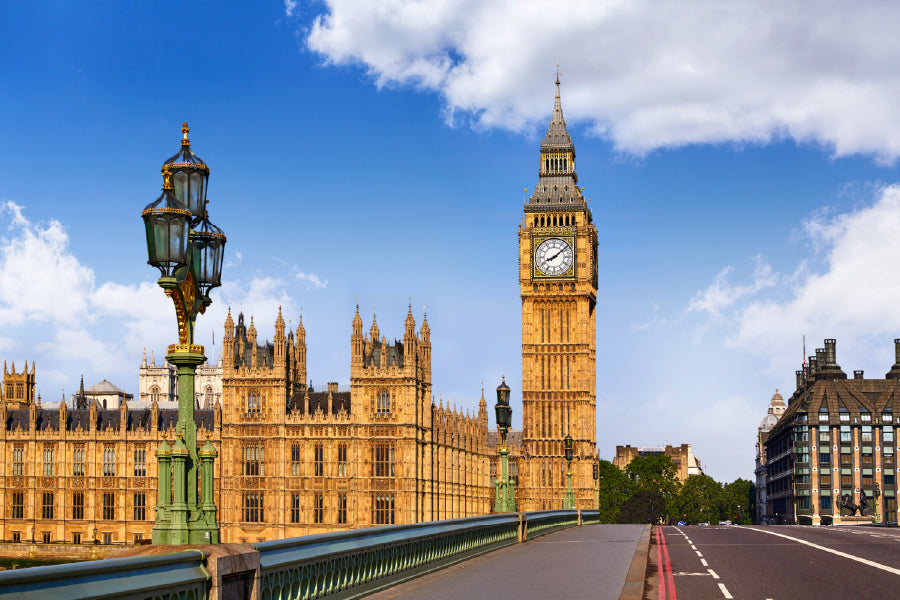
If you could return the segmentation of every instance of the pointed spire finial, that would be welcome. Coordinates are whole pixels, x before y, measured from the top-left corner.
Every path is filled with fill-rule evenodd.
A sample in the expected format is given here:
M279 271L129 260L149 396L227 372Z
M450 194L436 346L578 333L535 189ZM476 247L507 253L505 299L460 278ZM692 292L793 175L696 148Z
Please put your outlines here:
M189 130L188 123L185 121L182 126L181 131L183 133L182 146L189 146L190 144L188 137Z

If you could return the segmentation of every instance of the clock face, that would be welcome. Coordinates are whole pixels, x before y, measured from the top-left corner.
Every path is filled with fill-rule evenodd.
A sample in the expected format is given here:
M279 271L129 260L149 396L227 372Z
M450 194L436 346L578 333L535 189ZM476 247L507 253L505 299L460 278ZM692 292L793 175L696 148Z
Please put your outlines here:
M535 252L535 265L542 274L553 276L557 276L567 272L573 264L574 254L572 246L565 240L558 238L550 238L540 243Z

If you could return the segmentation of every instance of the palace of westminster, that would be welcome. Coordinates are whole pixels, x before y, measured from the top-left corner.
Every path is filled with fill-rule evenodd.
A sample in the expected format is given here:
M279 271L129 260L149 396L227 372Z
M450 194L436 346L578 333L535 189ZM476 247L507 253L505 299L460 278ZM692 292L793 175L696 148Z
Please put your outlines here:
M401 338L390 342L374 320L366 332L358 310L352 318L349 389L311 387L306 368L307 342L302 320L294 332L287 329L279 308L273 341L260 343L253 320L228 312L219 363L199 366L195 380L197 439L218 449L214 475L214 494L222 542L252 542L383 524L406 524L490 513L498 464L498 435L488 429L488 406L483 393L475 415L434 403L431 385L431 334L426 317L418 326L410 308ZM509 432L510 470L515 477L517 510L561 509L567 483L563 439L568 434L575 440L572 483L578 508L593 508L596 494L592 471L596 459L596 362L597 233L575 173L575 151L562 116L558 78L552 119L540 149L539 180L520 217L518 265L522 313L522 430ZM140 396L137 401L106 381L58 403L44 403L35 395L36 367L4 368L0 408L0 540L21 542L120 543L149 539L154 522L158 475L155 451L165 439L173 440L176 420L174 368L145 357L140 368Z

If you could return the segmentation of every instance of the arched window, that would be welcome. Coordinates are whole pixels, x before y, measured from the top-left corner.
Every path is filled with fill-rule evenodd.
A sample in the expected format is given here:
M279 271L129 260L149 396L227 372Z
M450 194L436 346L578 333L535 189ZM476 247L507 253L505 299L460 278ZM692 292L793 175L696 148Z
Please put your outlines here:
M159 402L160 388L155 385L150 388L150 395L151 401L154 401Z
M214 405L214 395L212 386L208 385L205 389L205 408L212 408Z
M390 399L390 395L386 388L378 391L376 402L376 413L389 413L391 409Z
M247 398L247 413L261 413L261 406L260 393L256 390L249 390Z

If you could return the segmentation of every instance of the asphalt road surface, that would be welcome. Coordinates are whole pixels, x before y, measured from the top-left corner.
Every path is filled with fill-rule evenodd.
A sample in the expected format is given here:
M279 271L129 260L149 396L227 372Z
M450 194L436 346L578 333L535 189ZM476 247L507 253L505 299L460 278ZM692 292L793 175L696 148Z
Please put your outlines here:
M823 527L795 526L703 526L673 527L655 527L655 545L651 547L648 580L650 592L644 596L653 600L799 600L810 599L883 600L900 598L900 529L865 526Z

